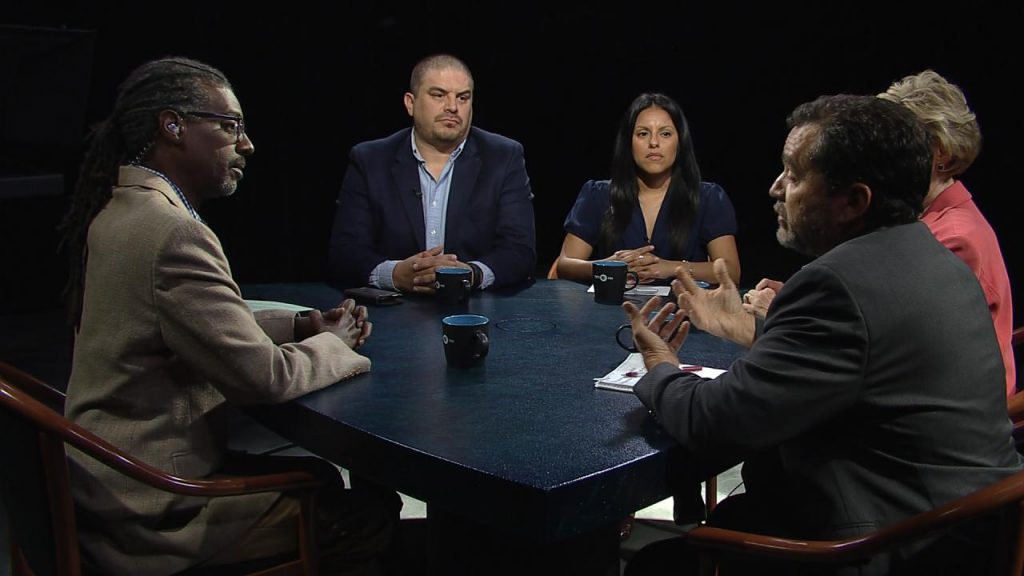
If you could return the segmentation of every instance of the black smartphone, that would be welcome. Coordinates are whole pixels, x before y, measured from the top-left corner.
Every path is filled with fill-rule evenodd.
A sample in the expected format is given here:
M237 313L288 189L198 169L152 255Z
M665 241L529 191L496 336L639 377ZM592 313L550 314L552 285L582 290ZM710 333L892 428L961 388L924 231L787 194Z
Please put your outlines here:
M377 305L391 305L400 303L402 293L370 287L359 287L357 288L349 288L344 290L344 295L364 304Z

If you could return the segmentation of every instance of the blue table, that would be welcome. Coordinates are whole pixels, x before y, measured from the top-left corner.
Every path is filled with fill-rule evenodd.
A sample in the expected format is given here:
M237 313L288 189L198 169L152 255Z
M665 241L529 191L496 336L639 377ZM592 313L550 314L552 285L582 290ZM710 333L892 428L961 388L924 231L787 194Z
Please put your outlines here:
M459 311L441 305L430 297L404 296L400 305L370 308L375 332L361 351L372 359L372 372L279 406L257 408L253 414L268 427L309 450L374 481L427 502L429 517L443 511L512 539L550 544L617 527L623 516L670 496L666 470L674 444L633 394L595 389L593 380L617 366L627 355L615 342L614 331L626 318L619 307L597 304L581 285L560 280L540 280L518 291L476 293ZM440 318L455 311L481 314L491 318L491 350L483 366L465 369L448 368L444 359ZM326 309L342 300L339 292L319 284L268 284L243 287L245 298L282 301ZM742 352L740 348L694 329L680 352L682 362L725 368Z

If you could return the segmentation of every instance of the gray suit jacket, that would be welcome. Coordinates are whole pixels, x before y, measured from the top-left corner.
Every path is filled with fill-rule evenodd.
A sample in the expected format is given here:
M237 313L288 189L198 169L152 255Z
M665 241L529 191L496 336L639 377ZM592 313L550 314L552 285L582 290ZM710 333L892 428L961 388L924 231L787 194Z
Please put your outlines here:
M921 222L876 231L843 243L798 271L778 294L750 351L716 380L704 380L664 364L650 371L638 384L635 392L674 437L693 454L734 463L746 460L744 476L747 494L763 503L779 522L780 535L826 539L848 537L890 524L986 486L1021 469L1007 415L1002 360L984 297L975 277L959 258L942 246ZM863 573L885 569L884 558Z
M268 310L257 319L242 300L217 237L208 227L190 216L166 181L138 168L122 167L112 198L90 225L82 321L76 339L66 407L67 416L125 451L169 473L185 477L203 477L216 473L224 453L216 426L217 408L226 403L280 403L368 370L370 362L329 332L292 344L294 312ZM173 495L134 482L74 450L69 453L84 556L106 572L124 574L171 574L215 554L249 528L278 497L275 493L207 500Z

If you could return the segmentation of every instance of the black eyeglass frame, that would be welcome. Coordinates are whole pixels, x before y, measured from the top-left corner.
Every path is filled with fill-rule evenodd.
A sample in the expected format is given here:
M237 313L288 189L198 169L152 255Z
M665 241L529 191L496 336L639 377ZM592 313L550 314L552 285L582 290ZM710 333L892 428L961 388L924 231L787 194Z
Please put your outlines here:
M233 121L237 124L234 131L235 141L236 144L240 142L245 132L245 124L243 119L239 116L229 115L211 112L201 111L186 111L183 115L191 116L203 119L218 120L228 120Z

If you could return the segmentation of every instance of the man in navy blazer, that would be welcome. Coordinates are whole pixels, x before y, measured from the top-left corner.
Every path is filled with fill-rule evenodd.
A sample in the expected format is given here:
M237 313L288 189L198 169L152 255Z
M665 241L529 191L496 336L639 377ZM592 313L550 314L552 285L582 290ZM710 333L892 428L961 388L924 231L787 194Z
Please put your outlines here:
M330 246L329 273L331 282L344 287L369 285L381 288L420 293L434 293L434 270L440 267L460 267L470 269L474 289L505 286L524 281L533 273L536 257L532 196L521 143L472 126L473 77L465 64L453 56L442 54L426 57L414 67L404 103L415 125L384 138L355 145L338 199Z

